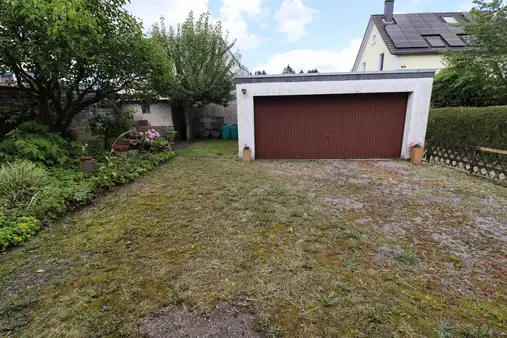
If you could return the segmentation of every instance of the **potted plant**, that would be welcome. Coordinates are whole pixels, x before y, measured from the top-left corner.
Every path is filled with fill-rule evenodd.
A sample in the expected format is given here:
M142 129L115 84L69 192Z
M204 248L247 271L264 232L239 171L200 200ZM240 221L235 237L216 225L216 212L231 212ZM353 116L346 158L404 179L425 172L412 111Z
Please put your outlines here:
M422 142L414 143L416 142L411 142L409 145L411 152L411 163L415 165L419 165L422 163L423 151L423 146Z
M242 157L244 162L250 162L252 158L251 157L251 147L246 144L244 144L243 153Z
M167 131L166 130L163 136L165 139L169 141L169 146L172 152L173 151L174 151L175 144L175 140L177 133L174 128L174 127L170 126Z
M96 163L92 156L87 155L87 149L88 145L89 144L85 143L82 148L82 153L80 159L79 157L80 163L80 171L84 173L88 173L93 172L96 170Z
M126 139L119 139L121 140L117 140L112 146L112 149L115 151L120 152L124 152L129 150L130 146L130 144L128 140Z

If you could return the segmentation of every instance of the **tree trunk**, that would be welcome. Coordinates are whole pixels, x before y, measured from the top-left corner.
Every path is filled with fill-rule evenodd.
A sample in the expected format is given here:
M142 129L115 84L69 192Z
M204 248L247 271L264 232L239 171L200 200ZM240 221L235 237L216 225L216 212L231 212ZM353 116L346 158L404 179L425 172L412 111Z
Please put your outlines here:
M55 131L54 130L55 127L51 109L48 102L47 98L39 96L38 99L38 110L39 114L38 119L40 123L45 125L49 127L51 131Z
M192 142L194 140L193 129L193 113L191 109L187 107L185 109L184 107L184 112L186 124L187 140L188 142Z

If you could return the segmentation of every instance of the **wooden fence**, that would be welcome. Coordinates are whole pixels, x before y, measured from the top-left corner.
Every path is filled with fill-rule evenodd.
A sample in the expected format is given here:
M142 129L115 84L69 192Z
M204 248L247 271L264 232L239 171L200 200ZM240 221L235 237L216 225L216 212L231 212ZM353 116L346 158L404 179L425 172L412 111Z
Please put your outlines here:
M437 163L456 168L465 171L473 175L495 180L503 183L507 183L507 151L482 147L469 146L458 144L453 142L431 139L426 142L425 156L427 161L433 163Z

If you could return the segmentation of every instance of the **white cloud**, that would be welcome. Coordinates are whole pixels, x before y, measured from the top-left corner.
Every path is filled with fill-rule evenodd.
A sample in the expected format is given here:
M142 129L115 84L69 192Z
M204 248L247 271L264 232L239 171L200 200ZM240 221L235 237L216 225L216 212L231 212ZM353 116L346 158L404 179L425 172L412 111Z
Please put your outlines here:
M242 51L256 48L264 41L268 39L255 34L249 33L248 28L247 22L242 19L235 19L233 20L225 20L222 22L225 30L229 31L229 35L230 39L238 39L235 47Z
M232 20L241 19L243 14L248 16L254 18L265 16L269 13L267 8L263 4L264 0L251 0L247 1L233 0L222 0L222 6L220 9L220 15L225 18Z
M230 40L237 39L236 49L245 50L252 49L259 46L266 38L249 32L248 25L243 17L246 16L254 18L260 18L268 14L267 10L263 5L263 0L240 1L234 0L222 0L222 5L220 11L220 18L210 18L215 21L221 20L225 30L229 31ZM166 24L173 26L183 22L187 17L189 12L193 10L195 19L201 14L209 10L209 0L133 0L126 7L131 13L142 20L145 29L147 30L155 23L159 21L161 16L164 16Z
M280 32L286 33L289 41L297 41L307 34L305 29L305 25L310 24L313 20L318 18L320 13L318 10L305 7L300 0L284 0L280 8L275 12L274 18L278 23L278 27Z
M192 10L196 18L202 13L208 11L208 6L209 0L174 0L170 1L164 0L131 0L131 3L125 7L134 15L142 20L145 29L149 29L154 23L159 21L160 17L164 16L166 23L170 25L176 25L183 22L187 17L189 12Z
M362 39L355 39L351 41L347 47L337 52L333 52L324 50L319 51L304 49L297 49L284 53L275 55L270 58L267 63L256 66L253 71L258 70L264 70L269 74L280 74L285 66L288 64L298 73L302 68L305 72L309 69L317 68L321 72L347 72L351 70L360 46Z
M264 41L268 40L267 38L249 32L248 24L244 18L244 16L248 16L250 18L259 19L267 15L268 15L268 10L263 4L264 0L252 0L248 1L228 0L222 0L222 4L220 11L221 18L224 28L229 31L230 37L237 40L236 48L240 49L242 51L248 50L256 48Z

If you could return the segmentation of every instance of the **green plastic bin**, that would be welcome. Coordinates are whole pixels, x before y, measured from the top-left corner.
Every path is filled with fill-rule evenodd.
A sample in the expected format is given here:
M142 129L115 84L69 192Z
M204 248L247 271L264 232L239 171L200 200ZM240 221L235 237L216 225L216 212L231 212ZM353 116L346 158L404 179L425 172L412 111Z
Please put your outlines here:
M223 124L225 125L222 125L221 130L222 139L225 140L229 140L231 137L231 126L227 124Z
M230 138L233 140L238 140L238 129L237 125L231 125L230 134Z

